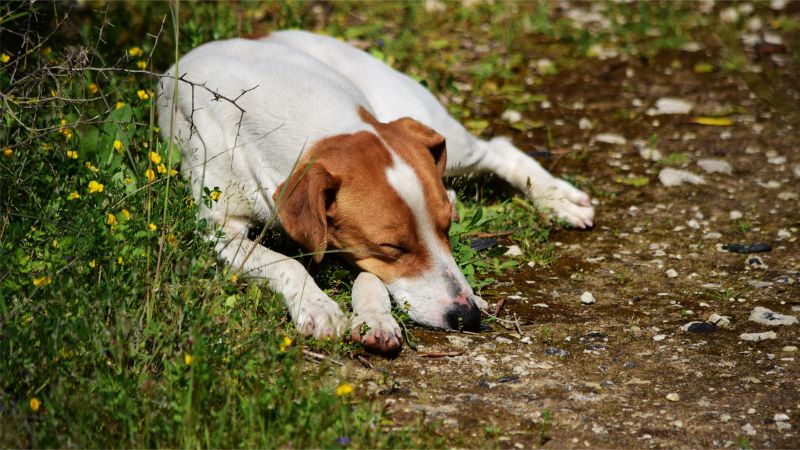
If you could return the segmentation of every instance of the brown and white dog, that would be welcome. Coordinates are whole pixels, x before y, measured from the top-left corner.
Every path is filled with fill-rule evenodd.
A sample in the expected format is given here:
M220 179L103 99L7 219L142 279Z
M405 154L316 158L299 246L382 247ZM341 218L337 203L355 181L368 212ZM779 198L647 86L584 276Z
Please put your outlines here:
M299 331L318 337L341 336L347 329L371 351L395 354L403 344L399 327L391 314L390 295L416 322L436 328L477 330L486 303L474 294L451 254L448 233L453 209L441 177L480 171L494 172L561 219L578 228L591 227L594 213L587 195L549 173L503 138L482 141L469 134L424 87L365 53L335 39L299 31L283 31L259 41L236 39L207 43L190 52L168 71L159 86L159 125L165 138L172 137L183 153L182 170L189 175L203 217L219 229L215 245L220 257L241 275L265 280L271 289L281 294ZM300 262L259 245L248 237L248 229L275 222L276 215L282 228L320 261L328 248L336 248L363 271L353 285L353 316L350 321L312 279ZM205 188L222 190L222 195L209 207L202 203Z

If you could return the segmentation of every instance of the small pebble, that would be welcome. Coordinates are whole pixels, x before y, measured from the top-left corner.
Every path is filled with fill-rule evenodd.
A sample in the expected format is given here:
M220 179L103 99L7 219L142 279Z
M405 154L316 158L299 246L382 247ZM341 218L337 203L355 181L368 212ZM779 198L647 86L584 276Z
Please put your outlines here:
M521 256L522 252L521 248L517 245L513 245L509 246L504 254L504 256Z
M666 396L667 401L668 400L674 402L676 402L680 400L680 398L679 394L675 393L671 393Z
M737 210L732 210L731 212L730 210L729 216L731 220L737 220L742 218L743 216L742 212L741 212Z
M769 326L792 325L799 323L797 317L780 314L763 307L759 306L754 308L749 317L749 320L760 324Z
M782 349L783 352L790 353L795 352L799 349L798 348L797 346L784 346Z
M697 165L707 173L711 174L716 173L721 173L731 175L733 170L731 164L724 160L718 159L702 159L697 161Z
M663 334L660 334L653 336L653 340L656 341L663 341L666 337L667 336Z
M758 342L763 340L776 339L778 335L772 331L767 332L755 333L744 333L739 336L740 339L746 341Z
M728 414L722 414L719 416L719 420L722 422L726 422L730 421L732 417Z
M717 327L724 328L730 326L730 316L724 316L714 313L709 316L707 322L714 323Z
M673 269L668 269L666 272L667 277L670 278L676 278L678 275L677 271Z
M777 422L789 421L789 419L790 419L788 415L784 413L776 413L773 418L774 421Z
M545 350L545 354L553 356L564 357L569 356L570 352L566 350L561 349L554 347L547 347Z
M748 423L740 428L749 436L752 436L756 435L756 431L754 427L749 423Z
M586 291L584 292L583 292L580 298L581 303L587 305L595 303L596 301L592 293L587 291Z
M684 183L699 184L705 184L705 179L688 171L670 168L663 168L659 173L659 179L662 184L667 187L672 187L679 186Z
M687 101L681 99L664 97L657 100L656 105L656 114L687 114L693 109L693 104Z

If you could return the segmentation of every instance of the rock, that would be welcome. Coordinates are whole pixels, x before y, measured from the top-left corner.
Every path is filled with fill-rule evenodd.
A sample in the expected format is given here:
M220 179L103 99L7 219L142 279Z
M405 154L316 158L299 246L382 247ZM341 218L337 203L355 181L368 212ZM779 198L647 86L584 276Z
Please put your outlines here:
M734 253L741 253L745 254L754 253L770 252L772 248L769 244L763 243L756 244L747 245L739 244L726 244L722 245L722 249Z
M791 429L791 424L786 422L776 422L776 428L781 432Z
M800 195L797 195L799 194L793 192L783 191L778 194L777 197L780 200L787 201L800 199Z
M765 340L774 339L778 338L776 332L768 331L770 332L754 333L744 333L739 336L740 339L746 341L757 342Z
M681 99L664 97L666 98L660 98L656 103L656 114L687 114L691 111L693 107L692 103Z
M530 344L531 342L531 338L528 336L526 336L521 339L520 338L520 342L526 344Z
M784 346L782 349L783 352L790 353L796 352L798 349L798 347L796 346Z
M702 159L697 161L697 165L703 170L707 173L711 174L716 173L723 173L731 176L733 168L730 163L724 160L718 159Z
M792 325L799 323L797 317L780 314L763 307L757 305L751 313L749 317L749 320L760 324L769 326Z
M726 328L730 326L730 316L724 316L714 313L708 317L707 322L712 323L721 328Z
M510 123L514 123L518 122L522 120L522 115L519 111L513 110L507 110L501 115L501 119L502 119Z
M695 184L705 184L704 178L684 170L669 168L663 168L659 174L659 179L664 186L671 187L679 186L685 182Z
M615 145L624 145L628 142L625 138L617 134L607 133L602 133L595 136L595 140L598 142L610 144Z
M743 215L740 211L736 210L732 210L731 212L730 210L729 216L731 220L737 220L742 218L744 216Z
M717 327L714 323L708 322L703 322L695 321L685 324L680 328L684 331L690 332L705 333L710 333L716 331Z
M747 283L754 287L758 289L761 289L770 287L774 285L774 282L755 280L751 280Z
M710 232L703 235L703 239L712 240L716 240L721 238L721 233L717 232Z
M517 245L513 245L509 246L504 254L504 256L521 256L522 252L521 248Z
M578 126L580 130L588 130L594 128L594 124L593 123L590 119L584 117L579 120Z
M548 355L552 356L565 357L570 355L570 352L566 350L561 349L554 347L547 347L545 350L545 354Z
M789 419L790 419L788 415L783 413L776 413L773 418L774 421L776 422L780 422L789 421Z
M677 271L673 269L668 269L666 272L667 277L671 279L676 278L678 275Z
M748 423L741 427L741 429L749 436L754 436L756 435L756 431L754 427L749 423Z
M637 139L633 143L639 154L644 160L649 161L657 162L663 159L663 155L658 149L651 147L644 140Z
M668 400L674 402L676 402L680 400L680 398L679 394L675 393L671 393L666 396L667 401Z
M586 291L584 292L583 292L580 298L581 303L587 305L595 303L596 301L592 293L587 291Z
M780 229L777 233L777 240L782 240L790 238L792 234L789 230L785 229Z
M659 335L654 335L653 338L654 341L663 341L666 337L666 335L662 334L657 334Z
M748 256L745 262L748 267L756 269L766 270L768 267L759 256Z
M728 414L722 414L719 416L719 420L724 423L730 421L732 417Z
M786 8L786 0L771 0L770 3L770 8L775 11L780 11Z

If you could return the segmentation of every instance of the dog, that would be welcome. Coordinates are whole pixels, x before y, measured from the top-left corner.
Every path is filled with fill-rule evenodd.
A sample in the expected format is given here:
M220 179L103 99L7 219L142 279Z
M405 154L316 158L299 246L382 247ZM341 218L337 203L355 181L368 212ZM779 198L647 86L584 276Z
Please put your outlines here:
M160 79L158 92L159 124L163 138L172 140L182 151L182 173L188 174L201 217L216 228L215 250L239 275L265 281L270 289L282 295L298 331L319 338L343 336L347 331L370 351L389 355L398 353L403 345L399 326L391 314L391 297L416 322L433 328L478 330L486 302L474 294L451 254L448 233L454 209L441 177L480 172L494 172L536 203L576 228L592 227L594 212L588 196L565 181L554 177L504 137L481 140L468 133L424 87L364 52L333 38L301 31L279 31L259 40L232 39L203 44L185 55ZM319 262L331 247L362 270L355 280L352 295L353 316L349 322L337 304L318 287L300 262L260 245L248 236L248 231L266 224L278 225ZM218 191L215 199L208 199L210 190Z

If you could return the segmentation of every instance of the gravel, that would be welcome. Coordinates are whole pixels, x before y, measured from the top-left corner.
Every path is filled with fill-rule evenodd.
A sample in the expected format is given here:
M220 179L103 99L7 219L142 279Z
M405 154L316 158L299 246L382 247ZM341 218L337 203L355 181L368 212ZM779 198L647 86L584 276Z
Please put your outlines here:
M776 339L778 335L772 331L768 332L752 333L744 333L739 336L740 340L747 341L757 342L765 340Z
M760 324L770 326L793 325L798 323L798 319L794 316L790 316L777 313L769 309L757 305L753 310L749 316L749 320Z

